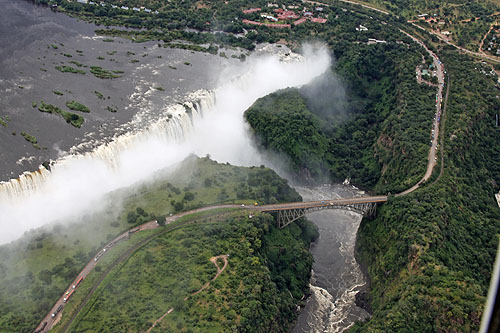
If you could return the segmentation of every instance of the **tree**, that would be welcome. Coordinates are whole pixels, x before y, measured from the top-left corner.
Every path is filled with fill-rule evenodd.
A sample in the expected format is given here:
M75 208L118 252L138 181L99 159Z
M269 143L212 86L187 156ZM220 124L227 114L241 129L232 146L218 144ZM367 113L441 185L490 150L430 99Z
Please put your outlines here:
M127 216L127 222L132 224L135 223L136 223L138 216L133 212L129 212Z

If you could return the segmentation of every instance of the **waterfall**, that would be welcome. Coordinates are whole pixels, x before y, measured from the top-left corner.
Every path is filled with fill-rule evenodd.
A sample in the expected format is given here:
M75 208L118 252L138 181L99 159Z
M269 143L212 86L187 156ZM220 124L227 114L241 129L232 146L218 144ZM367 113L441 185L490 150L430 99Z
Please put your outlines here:
M148 179L157 171L180 162L192 153L202 156L209 154L217 161L246 166L267 164L252 142L248 126L244 121L243 114L257 99L280 89L305 85L330 67L330 57L325 47L319 47L305 52L303 57L280 49L281 54L262 54L247 58L245 63L230 67L220 75L220 83L214 91L200 90L189 95L186 100L153 110L140 111L130 123L119 129L120 133L107 143L83 143L70 149L69 154L50 162L50 172L42 166L38 171L24 174L18 178L0 184L0 224L3 228L0 238L0 244L16 239L26 231L55 221L66 223L72 219L104 208L108 193Z
M189 95L188 100L182 104L178 103L168 106L160 119L144 129L126 133L116 137L111 142L99 146L89 152L68 155L50 163L51 172L41 164L38 170L32 172L26 171L17 178L4 182L0 182L0 201L10 201L22 199L41 188L52 172L56 174L61 167L76 160L96 160L105 162L110 169L117 170L120 166L121 155L136 146L147 143L151 138L165 144L180 143L193 131L194 123L202 117L204 112L210 112L215 106L215 91L200 90Z

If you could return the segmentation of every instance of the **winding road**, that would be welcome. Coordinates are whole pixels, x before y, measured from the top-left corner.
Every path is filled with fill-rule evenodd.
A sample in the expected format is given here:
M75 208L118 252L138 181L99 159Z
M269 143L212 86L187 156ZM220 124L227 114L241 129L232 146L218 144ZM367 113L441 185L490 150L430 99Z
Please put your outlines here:
M130 257L135 251L163 233L173 230L191 222L180 224L174 226L170 224L183 216L195 213L222 208L234 208L264 211L310 207L312 205L323 206L331 204L366 203L379 203L387 201L388 196L373 196L356 198L324 201L302 202L284 203L272 205L253 206L235 205L220 205L205 207L171 216L166 218L166 225L165 229L148 237L131 247L118 257L102 274L75 311L71 312L71 317L64 325L62 331L66 332L78 314L88 302L104 279L111 271L116 266ZM403 192L396 194L396 196L403 196L416 190L431 177L436 163L437 156L440 119L444 122L444 113L441 115L442 96L445 79L444 67L438 57L419 39L403 30L399 30L424 48L432 58L437 71L438 81L438 87L436 95L436 111L430 137L430 147L426 172L419 182ZM131 233L157 228L157 221L151 221L126 231L109 242L83 269L76 277L75 281L81 277L85 279L94 268L104 253L118 242L126 241ZM52 317L58 307L65 305L64 298L67 294L63 294L40 323L35 331L40 333L49 331L60 319L62 310ZM340 1L362 6L369 9L386 14L385 11L352 1L340 0ZM459 47L442 39L445 42L473 55L484 56ZM215 261L218 271L215 280L228 263L226 256L224 266L221 270ZM325 6L329 5L322 2L302 0L306 2ZM157 322L161 320L174 309L169 309ZM441 174L443 169L444 159L441 155ZM66 289L69 293L73 288L74 282ZM449 87L448 83L445 100L446 104ZM74 292L79 292L77 286ZM412 23L420 29L426 30ZM440 127L444 128L444 124ZM496 59L489 59L495 61Z

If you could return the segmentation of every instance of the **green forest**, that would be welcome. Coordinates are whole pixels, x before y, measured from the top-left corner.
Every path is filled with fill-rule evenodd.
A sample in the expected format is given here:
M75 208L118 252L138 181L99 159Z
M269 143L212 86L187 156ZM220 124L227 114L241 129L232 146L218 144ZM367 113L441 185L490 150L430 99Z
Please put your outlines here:
M150 181L111 193L104 201L106 204L95 212L73 221L62 221L46 228L32 231L16 242L0 246L0 332L32 332L66 288L77 276L82 267L108 242L119 234L147 221L163 218L170 214L216 204L229 203L271 203L301 201L301 197L281 178L272 170L262 167L243 168L225 164L220 164L207 158L191 157L172 170L162 170ZM270 294L281 294L287 288L298 298L276 310L277 314L295 304L306 290L311 261L307 243L314 238L316 231L308 222L303 221L295 228L284 234L285 240L280 237L270 224L270 216L263 216L255 220L260 231L251 238L261 256L264 273L273 278L280 289L269 290ZM154 232L150 230L138 233L128 242L121 243L103 257L103 265L111 263L111 259ZM85 293L105 269L97 266L94 276L84 280L75 295L62 312L69 311L80 302ZM280 244L289 249L301 248L300 253L291 252L273 259L278 261L272 265L267 253L273 253L275 247L266 248L267 240L279 248ZM305 260L297 267L301 272L296 278L292 276L292 264L283 264L279 260L292 260L296 254ZM189 265L200 264L201 268L193 267L194 272L207 267L207 280L212 271L208 269L212 263L198 260ZM239 239L225 243L223 254L230 248L237 248ZM218 243L213 243L205 251L215 251ZM278 274L289 277L284 282L278 278ZM196 239L182 239L181 241L196 243ZM290 317L284 317L287 322L293 319L291 312L287 312ZM246 219L239 217L235 221L240 221L244 226ZM268 318L263 321L263 325L271 324ZM237 226L229 227L239 230ZM251 226L254 220L249 220Z
M426 52L419 47L394 42L376 45L364 45L339 42L331 46L338 60L331 71L318 80L300 89L290 89L272 94L258 100L244 115L263 148L286 154L290 157L293 169L306 180L310 177L319 181L330 179L337 182L349 178L360 187L374 189L377 193L399 192L416 183L425 172L435 100L435 89L426 85L420 85L415 81L414 70ZM330 93L328 89L335 91L345 89L345 95L340 96ZM322 91L324 95L318 96L310 91ZM393 158L400 155L405 158Z
M254 332L258 331L287 332L296 315L295 307L303 296L309 282L312 258L308 250L310 243L318 234L310 222L300 221L284 231L277 228L272 217L266 214L257 214L251 217L236 212L225 217L209 218L204 221L162 235L137 252L119 269L111 273L111 277L82 311L70 328L71 332L81 332L97 327L105 331L145 331L169 309L174 308L155 328L152 332L176 331L181 332L218 332L225 331ZM220 255L228 255L228 266L215 281L211 281L218 270L209 259ZM205 283L210 281L209 287L194 295Z
M444 139L444 173L439 181L404 197L394 198L384 205L375 220L363 220L358 235L359 258L367 265L372 287L371 296L374 309L373 317L368 323L355 325L354 332L385 329L399 330L409 327L417 331L478 331L500 232L500 213L494 197L500 180L500 133L495 123L495 116L499 110L498 92L492 77L487 77L478 70L481 64L446 48L441 55L450 75L450 90Z
M500 232L500 212L494 198L500 183L500 131L494 119L500 113L498 74L490 74L493 66L465 55L405 22L424 12L441 17L458 44L474 51L498 7L492 2L395 1L373 0L365 1L392 13L387 15L348 3L330 2L319 12L313 4L301 4L304 9L328 20L323 24L306 23L281 29L243 24L243 19L263 21L259 13L246 15L241 11L252 7L266 8L268 1L193 1L175 2L131 0L111 3L122 6L146 6L158 14L150 14L60 0L40 1L58 5L57 10L100 25L99 35L128 38L136 42L155 40L162 47L173 47L216 54L225 48L241 47L241 59L259 43L281 43L300 53L301 42L313 40L326 43L335 59L328 73L303 88L281 90L258 100L244 115L261 149L284 155L298 179L311 183L349 179L357 186L377 194L399 193L415 184L425 173L435 105L436 88L416 83L415 68L430 61L427 52L399 30L403 29L419 37L439 56L447 72L448 104L441 126L440 159L431 179L415 192L404 196L389 195L389 201L379 207L376 217L363 219L357 236L357 256L367 272L370 283L368 298L374 313L368 321L356 323L350 331L478 331ZM306 249L317 233L307 221L301 221L278 233L268 215L244 216L235 214L220 222L207 217L201 224L164 234L140 250L116 271L117 278L104 285L74 324L74 331L84 331L97 322L102 326L144 331L171 307L175 309L160 322L155 331L286 331L296 315L294 308L306 290L312 260ZM270 203L300 200L299 195L271 170L264 168L238 168L201 159L198 166L185 167L186 176L139 185L124 197L123 208L118 213L85 217L83 222L96 227L98 237L90 238L59 225L0 249L0 309L0 330L29 332L83 265L113 235L153 218L217 203ZM230 254L228 268L200 294L187 297L214 276L216 269L209 257ZM280 1L280 5L295 5L293 1ZM117 29L116 25L140 29ZM166 295L153 293L159 287ZM115 310L119 301L124 310ZM77 230L83 230L82 224L75 224ZM97 219L106 221L97 227ZM91 286L84 281L82 289ZM119 293L123 287L129 294ZM101 76L112 73L95 72ZM362 24L367 30L357 30Z

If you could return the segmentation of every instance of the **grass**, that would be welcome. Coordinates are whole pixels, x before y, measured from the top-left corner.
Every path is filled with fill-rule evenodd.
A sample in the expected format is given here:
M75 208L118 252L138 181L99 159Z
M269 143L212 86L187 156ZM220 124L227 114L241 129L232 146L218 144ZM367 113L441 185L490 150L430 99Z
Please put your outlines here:
M90 109L86 106L80 103L73 100L71 101L67 101L66 104L67 107L72 110L77 111L88 113L90 112Z
M0 125L4 126L2 127L6 127L8 126L6 121L1 117L0 118Z
M183 202L183 210L225 202L262 201L262 185L269 187L281 181L271 170L258 168L245 168L217 163L205 158L199 159L193 158L183 163L178 172L165 170L158 173L151 181L116 191L106 198L107 205L81 217L76 221L66 220L48 227L28 232L20 239L10 244L0 246L0 331L32 331L69 284L74 280L83 266L110 240L126 230L140 223L151 220L153 216L166 215L176 212L175 203ZM134 223L128 223L127 215L138 212L138 208L144 210L145 214L139 214ZM184 217L182 220L204 217L211 212ZM41 108L53 111L55 107L41 102ZM114 255L112 251L101 258L99 265L104 264L109 255ZM290 198L277 199L272 195L269 200L278 201L294 201ZM72 301L79 299L83 289L79 289ZM83 282L82 287L91 280L91 276ZM120 242L114 250L126 245ZM248 188L247 192L241 192L241 188ZM246 184L251 179L251 186ZM287 192L281 188L280 193ZM186 195L187 191L194 195Z
M85 75L87 73L83 70L75 69L75 68L71 66L66 66L67 65L63 66L55 66L55 69L64 73L69 72L67 73L72 73Z
M66 121L68 123L69 123L75 127L80 128L84 121L84 118L80 115L65 111L56 106L50 104L46 104L42 101L41 100L39 107L38 105L38 110L42 112L44 112L52 114L58 114L62 116Z
M301 230L295 225L284 231L277 229L269 215L257 213L250 219L246 213L234 212L217 218L198 218L195 222L182 225L180 220L164 228L162 233L138 249L121 264L113 268L96 290L70 327L69 331L86 331L98 327L102 330L145 331L150 328L153 322L173 307L174 311L161 321L154 332L173 331L197 331L209 332L235 331L243 317L256 319L252 327L267 326L274 320L273 315L257 316L246 309L266 300L274 303L281 298L290 300L291 290L297 292L298 287L284 288L271 283L272 275L265 262L274 260L265 253L277 247L284 256L278 262L288 268L284 260L291 262L307 260L304 255L309 256L306 243L301 241ZM228 265L217 280L213 281L217 270L210 258L219 255L228 255ZM296 276L297 280L301 279L301 274L308 273L308 267L305 263ZM210 282L209 287L194 295L206 282ZM259 284L263 291L254 293L255 283ZM278 307L274 304L271 311L276 312ZM224 263L222 259L218 261L219 268ZM298 299L303 295L299 293L294 299ZM284 253L298 253L291 256Z
M90 68L90 72L96 77L102 79L110 79L122 77L120 75L112 74L114 73L110 71L102 68L98 66L91 66Z
M97 91L93 91L94 95L95 93L98 98L99 99L103 100L105 99L103 94L101 92Z
M78 67L82 67L83 65L83 64L77 61L73 60L68 62L75 65Z
M37 149L41 149L41 148L38 144L36 137L29 134L25 132L21 132L21 134L24 138L27 141L31 143L33 147Z

